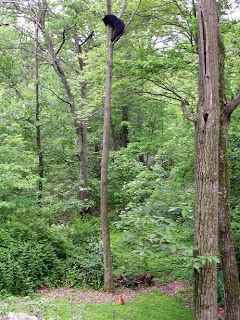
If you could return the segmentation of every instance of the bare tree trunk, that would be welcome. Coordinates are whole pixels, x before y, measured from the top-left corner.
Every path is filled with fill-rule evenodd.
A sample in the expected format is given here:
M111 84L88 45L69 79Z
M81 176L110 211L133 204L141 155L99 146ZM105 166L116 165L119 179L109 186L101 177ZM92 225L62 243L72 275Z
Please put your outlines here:
M218 36L219 54L219 82L220 84L219 93L221 114L220 119L219 151L219 248L221 260L221 266L223 275L224 289L224 298L226 313L226 320L240 320L240 297L238 273L236 257L231 233L230 214L230 202L229 198L230 194L230 183L228 159L228 133L231 115L226 100L224 75L225 77L225 50L221 35L220 27L219 30Z
M108 50L107 63L106 86L105 99L104 120L103 143L102 159L101 168L101 221L103 241L103 247L104 269L104 291L110 292L114 290L113 284L112 269L111 247L110 244L110 233L108 223L107 193L107 174L108 166L109 144L110 117L111 109L111 87L112 75L113 53L113 45L111 41L112 33L112 27L108 26ZM107 11L109 15L111 12L111 1L107 0Z
M219 174L218 157L219 131L219 121L220 117L219 104L218 65L217 20L217 13L216 0L198 0L198 7L199 35L199 97L195 135L195 172L196 194L195 217L195 230L194 237L195 257L202 256L217 256L218 231L218 178ZM208 261L198 271L194 269L194 314L196 320L217 320L217 270L216 263Z
M87 200L87 193L86 189L88 186L88 174L87 151L87 127L85 121L79 121L78 116L77 109L72 91L67 78L63 69L60 64L58 57L54 50L53 43L51 38L47 31L43 32L48 45L48 49L52 60L52 64L53 68L59 77L65 89L68 100L70 107L71 112L73 116L75 129L76 129L78 150L79 150L79 179L80 191L79 195L81 200ZM81 97L86 98L87 96L87 92L83 92Z
M81 200L85 201L89 198L89 194L87 190L88 186L88 164L87 147L88 143L87 134L88 134L87 127L87 122L85 119L81 119L80 123L81 129L81 143L80 160L82 163L82 170L81 174L83 178L83 185L84 189L81 194ZM84 115L84 109L86 102L88 98L88 92L87 83L82 81L81 85L82 107L82 118ZM81 56L82 52L82 45L76 37L75 42L76 46L78 55L79 66L81 71L83 71L84 66L84 62ZM89 37L88 41L87 42L87 53L88 51L89 45L93 35L93 31Z
M83 138L82 145L82 159L83 175L84 187L85 189L84 200L87 200L88 198L88 190L87 192L88 184L88 153L87 155L88 140L87 121L84 119L82 119L82 140ZM83 84L82 85L82 100L83 98L82 107L83 114L84 116L84 112L85 100L86 102L88 98L87 91L87 84L85 83Z
M42 192L43 187L42 183L43 173L43 155L41 147L41 138L40 117L40 113L39 92L39 61L38 57L39 43L39 22L40 16L39 16L37 11L36 10L35 23L35 52L34 56L35 64L35 102L36 110L35 108L36 124L36 140L38 155L38 163L39 181L38 185L39 193L38 197L39 201L39 206L41 206Z
M219 153L219 193L219 246L221 261L221 266L223 274L224 292L224 299L226 311L226 320L240 320L240 307L239 284L237 265L234 247L231 234L230 215L230 206L229 202L230 188L230 184L228 166L228 152L227 148L228 136L228 129L230 120L229 115L223 113L221 116L220 126Z

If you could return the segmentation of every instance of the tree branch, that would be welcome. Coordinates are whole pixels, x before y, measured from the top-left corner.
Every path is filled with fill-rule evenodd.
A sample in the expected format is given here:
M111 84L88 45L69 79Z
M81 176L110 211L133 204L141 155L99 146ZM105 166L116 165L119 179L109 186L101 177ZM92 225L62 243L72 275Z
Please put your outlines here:
M35 42L38 41L38 44L42 51L46 52L47 54L47 51L41 46L40 42L25 29L22 27L9 23L0 23L0 27L3 26L8 27L12 27L16 29L20 34L25 36L35 41ZM24 49L25 51L27 50L25 49Z
M117 17L120 19L125 9L127 2L127 0L123 0L121 9L120 10Z
M67 31L76 26L76 22L75 24L66 28L64 28L64 30L62 34L63 39L61 44L60 45L58 50L57 50L56 54L57 56L60 51L66 40L66 36L65 35L66 31Z
M125 27L124 32L126 29L132 21L134 17L136 14L136 13L140 6L141 2L141 0L139 0L138 4L132 15L129 20Z
M187 111L186 102L182 97L181 100L181 106L183 114L186 119L195 123L196 125L197 121L196 118L192 116L189 115Z
M158 81L148 78L143 78L153 83L157 86L165 90L170 92L176 96L177 98L181 99L181 95L179 94L173 89L162 83L161 83ZM188 92L181 90L181 93L183 93L187 95L193 99L194 101L195 99L195 97ZM187 103L188 105L187 100L184 100L186 101L186 105Z
M42 87L44 89L48 90L49 91L60 100L65 103L69 105L71 105L69 101L67 101L62 98L57 94L54 92L56 91L54 91L50 88L46 87L42 85L39 86Z
M179 101L179 99L175 97L162 93L155 93L148 91L133 91L131 92L126 95L135 94L133 93L138 94L145 94L153 96L158 96L165 97L169 99L171 99Z
M91 32L85 39L82 43L79 43L79 46L81 46L87 42L92 36L93 38L94 32L95 31L91 31Z
M233 114L232 113L237 107L240 103L240 90L239 92L228 105L227 104L226 110L229 115Z
M141 3L141 0L139 0L138 4L136 8L133 13L128 22L125 26L124 31L124 33L126 29L132 21ZM115 42L119 39L121 35L115 39L113 43L112 41L113 46ZM124 4L124 0L123 1L123 3L122 8L119 13L120 14L123 8Z

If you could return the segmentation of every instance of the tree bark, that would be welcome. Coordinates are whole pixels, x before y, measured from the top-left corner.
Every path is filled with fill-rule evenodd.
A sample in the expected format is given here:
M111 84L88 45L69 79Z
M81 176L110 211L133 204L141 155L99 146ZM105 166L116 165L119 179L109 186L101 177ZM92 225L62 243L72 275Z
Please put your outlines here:
M225 50L221 35L220 27L218 33L219 59L219 82L220 86L219 88L220 108L221 112L220 121L219 148L219 225L219 247L223 277L224 289L224 302L225 306L226 320L240 320L240 297L238 273L236 257L231 233L230 214L230 202L229 198L230 194L230 183L228 159L228 133L232 110L229 110L226 99L225 86L225 82L224 78L225 74Z
M35 52L34 56L35 66L35 108L36 130L36 141L38 156L38 172L39 176L38 189L39 189L38 200L39 205L41 208L42 191L43 187L42 183L43 175L44 164L43 163L43 155L41 147L41 138L40 117L40 113L39 92L39 61L38 57L39 43L39 23L41 15L40 13L40 16L36 10L35 21Z
M85 119L81 119L80 123L81 129L81 141L80 160L82 163L82 172L80 172L80 176L81 174L83 178L83 183L84 189L82 192L80 196L81 200L85 201L89 198L89 194L87 190L88 186L88 154L87 150L88 142L87 136L88 138L87 122ZM88 98L88 92L87 83L83 81L81 84L82 107L81 109L82 111L82 116L84 116L84 111L86 102ZM77 47L78 58L80 70L83 71L84 66L84 62L82 56L81 58L82 50L82 44L79 43L78 39L75 39L76 49ZM89 37L87 41L88 43L87 48L88 48L93 35L93 31ZM87 50L88 53L88 49Z
M195 134L195 174L196 194L195 217L195 228L194 237L195 257L202 256L217 256L218 230L218 181L219 171L218 160L219 128L220 113L219 106L218 64L217 21L217 13L216 0L198 0L198 7L199 35L199 77L198 81L199 91L199 96ZM194 315L196 320L217 320L217 270L216 263L208 261L198 271L194 269Z
M224 289L224 301L226 313L226 320L240 320L240 307L239 284L237 265L234 247L231 234L230 215L230 205L229 201L230 189L230 183L228 165L228 131L230 120L229 115L223 112L221 115L220 126L219 149L219 247L223 277Z
M112 75L113 53L113 45L111 41L112 35L112 27L108 26L108 48L107 63L106 86L105 98L104 119L103 144L102 158L101 167L101 221L103 241L103 247L104 269L104 290L111 293L114 289L113 285L112 268L111 248L110 243L110 234L108 222L107 194L107 173L108 167L109 145L110 116L111 110L111 89ZM109 15L111 12L111 1L107 0L107 11Z
M63 69L60 64L59 59L54 49L52 40L50 36L46 30L43 33L48 44L48 49L52 62L53 68L59 77L65 89L68 100L70 107L71 112L73 116L75 129L76 129L78 150L79 154L78 159L79 157L79 182L80 190L79 194L80 200L86 201L88 197L88 192L85 190L88 186L88 173L87 150L87 126L85 120L79 121L78 116L77 109L74 97L72 91L65 73ZM82 98L85 99L87 98L87 93L82 85L81 91L82 89Z

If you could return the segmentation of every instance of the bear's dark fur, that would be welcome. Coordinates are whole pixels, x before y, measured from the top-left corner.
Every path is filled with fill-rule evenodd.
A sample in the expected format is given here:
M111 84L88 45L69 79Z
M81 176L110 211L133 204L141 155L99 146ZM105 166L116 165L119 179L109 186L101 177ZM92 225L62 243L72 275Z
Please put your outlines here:
M112 14L108 14L110 15L105 15L105 18L104 16L103 21L106 26L108 25L112 26L114 30L113 34L113 38L111 40L113 43L116 39L118 40L123 33L124 31L125 25L122 20L118 18L114 15Z

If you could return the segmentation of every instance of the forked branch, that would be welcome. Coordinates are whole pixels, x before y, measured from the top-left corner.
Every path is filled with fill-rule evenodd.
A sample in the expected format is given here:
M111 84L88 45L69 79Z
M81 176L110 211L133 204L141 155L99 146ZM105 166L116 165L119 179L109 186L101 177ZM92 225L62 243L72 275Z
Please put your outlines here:
M138 9L141 3L141 0L139 0L138 4L129 20L125 26L124 31L124 33L126 29L132 21L134 17L135 16ZM118 15L119 19L120 18L125 8L126 4L127 3L123 0L122 8L121 9ZM114 43L118 40L120 36L116 38L112 44L114 45Z
M141 0L139 0L138 4L133 13L125 27L124 32L126 29L132 21L134 17L136 14L136 13L140 6L141 2Z
M128 0L123 0L122 5L122 6L117 17L120 19L126 7L127 1Z
M183 114L186 119L195 123L196 125L197 121L196 118L194 116L190 116L187 111L186 101L182 98L181 99L181 106Z
M228 105L227 108L227 112L231 115L232 113L237 107L240 103L240 90L239 92Z
M57 50L56 54L57 56L60 51L66 40L66 32L72 28L76 26L76 22L73 26L68 26L70 27L65 28L62 34L62 38L63 38L58 50Z

